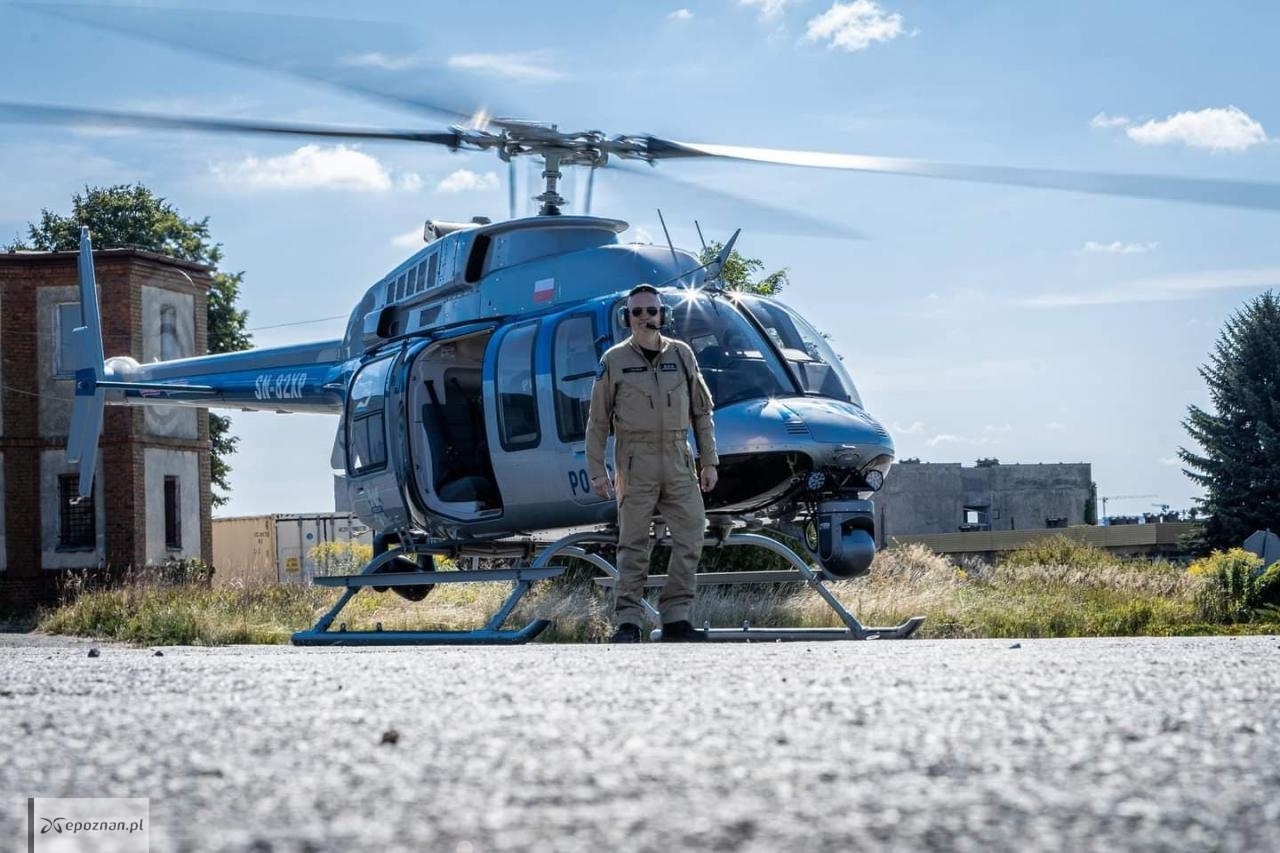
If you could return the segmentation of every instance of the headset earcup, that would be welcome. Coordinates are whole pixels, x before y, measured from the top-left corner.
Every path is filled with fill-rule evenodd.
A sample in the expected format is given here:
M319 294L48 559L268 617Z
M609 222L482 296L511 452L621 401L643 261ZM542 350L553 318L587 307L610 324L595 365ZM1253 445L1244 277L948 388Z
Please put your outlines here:
M618 309L618 323L624 328L629 328L629 320L627 308L624 306Z
M670 309L667 305L663 304L660 309L660 313L659 322L660 326L667 326L670 321Z

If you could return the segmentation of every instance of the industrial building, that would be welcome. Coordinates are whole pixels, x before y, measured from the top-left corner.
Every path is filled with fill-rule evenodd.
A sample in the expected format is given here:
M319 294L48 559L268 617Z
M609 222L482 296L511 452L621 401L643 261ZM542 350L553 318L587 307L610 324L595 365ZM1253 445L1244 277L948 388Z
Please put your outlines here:
M114 572L175 559L212 560L209 432L207 412L191 408L107 407L92 496L77 503L77 475L64 459L73 393L70 330L81 324L76 252L0 254L0 605L28 606L53 599L66 571L100 568ZM129 355L141 362L190 356L206 352L209 267L141 250L110 249L94 252L105 348L108 355Z
M968 468L959 463L903 462L895 465L882 490L876 496L877 527L882 545L895 536L1062 528L1095 522L1093 504L1095 495L1090 463L1021 464L1001 464L994 460L984 460Z

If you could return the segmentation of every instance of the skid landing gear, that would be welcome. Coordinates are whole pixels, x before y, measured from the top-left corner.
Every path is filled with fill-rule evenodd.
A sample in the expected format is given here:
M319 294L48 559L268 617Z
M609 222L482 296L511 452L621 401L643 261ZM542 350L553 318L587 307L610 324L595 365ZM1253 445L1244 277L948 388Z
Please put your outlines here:
M517 630L502 630L502 626L535 581L557 576L564 571L563 567L523 567L476 571L433 571L387 572L382 570L405 556L400 550L393 550L377 555L359 575L314 578L317 585L345 588L345 592L328 612L321 617L312 629L295 633L291 643L301 646L482 645L504 645L523 644L537 637L551 624L548 620L534 620ZM354 596L366 587L421 587L426 584L468 583L513 581L513 591L482 628L463 631L450 630L440 631L348 631L343 622L337 631L329 630L338 615Z
M606 575L595 580L602 586L613 586L619 577L616 567L603 557L585 550L586 545L615 545L616 531L596 530L571 534L541 548L532 562L505 569L429 571L395 571L410 554L397 549L378 554L358 575L314 578L317 585L345 588L342 596L313 628L293 634L294 645L318 646L323 645L510 645L526 643L540 635L551 623L537 618L519 629L503 630L502 626L535 582L561 575L566 567L549 565L553 559L567 557L585 561ZM354 596L367 587L420 587L437 584L489 582L510 580L513 584L512 592L482 628L462 631L348 631L342 622L337 630L330 630L336 618ZM802 582L816 591L837 616L843 627L823 628L756 628L747 623L737 628L706 628L710 642L749 642L893 639L910 638L925 620L919 615L893 627L865 627L825 586L829 578L781 542L757 533L733 532L719 537L707 537L705 547L762 547L782 557L792 566L793 570L716 573L699 574L699 585ZM661 616L651 601L642 602L653 629L651 639L661 639ZM650 576L647 586L656 588L666 582L665 575ZM665 532L659 523L655 537L661 542Z
M839 628L753 628L746 621L740 628L705 628L709 641L721 642L907 639L925 622L922 616L911 617L899 625L890 627L866 627L843 606L826 585L828 578L812 567L794 551L775 539L757 533L733 532L723 537L707 537L704 547L754 546L764 548L784 558L795 568L791 571L759 571L698 574L699 586L722 584L802 582L817 592L844 625ZM547 548L533 565L542 565L558 554L595 557L592 562L604 570L608 577L595 579L600 586L613 586L618 580L618 570L606 561L582 551L580 546L586 544L613 544L617 536L593 531L565 537ZM661 616L653 603L645 599L643 603L646 614L655 627L650 636L653 641L661 639ZM665 575L651 575L646 587L658 587L665 583ZM660 525L656 536L660 542L663 533Z

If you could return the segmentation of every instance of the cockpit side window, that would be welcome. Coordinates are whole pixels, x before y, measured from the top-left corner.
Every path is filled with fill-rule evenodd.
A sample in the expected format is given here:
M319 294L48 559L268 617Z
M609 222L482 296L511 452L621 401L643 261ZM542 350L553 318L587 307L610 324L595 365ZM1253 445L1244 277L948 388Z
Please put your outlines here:
M584 314L567 317L560 321L555 329L552 356L555 408L559 438L565 442L584 441L590 400L598 361L594 346L594 324L592 316Z
M741 300L767 333L787 361L787 365L806 394L850 401L862 407L862 401L854 383L843 362L824 336L795 311L780 303L747 296Z
M673 302L672 316L675 335L690 345L696 356L717 409L743 400L784 396L797 393L794 383L774 353L747 319L730 302L714 297L701 296Z
M512 329L502 340L496 363L498 403L498 418L502 447L509 451L536 447L541 442L533 374L534 343L538 326L536 321Z

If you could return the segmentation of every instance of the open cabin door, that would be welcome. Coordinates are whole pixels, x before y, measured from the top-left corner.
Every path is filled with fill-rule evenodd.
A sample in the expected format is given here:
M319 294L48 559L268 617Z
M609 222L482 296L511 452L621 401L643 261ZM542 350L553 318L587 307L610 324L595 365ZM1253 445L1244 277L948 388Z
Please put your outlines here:
M345 475L343 479L350 508L364 521L376 530L399 529L408 522L408 514L398 474L397 441L393 433L399 401L393 389L393 377L401 363L401 353L397 351L362 364L353 377L340 425L339 440L345 448Z
M491 461L483 377L485 354L493 332L493 323L456 329L412 350L406 385L406 416L409 432L410 479L419 503L432 514L461 521L472 521L501 516L503 504Z

